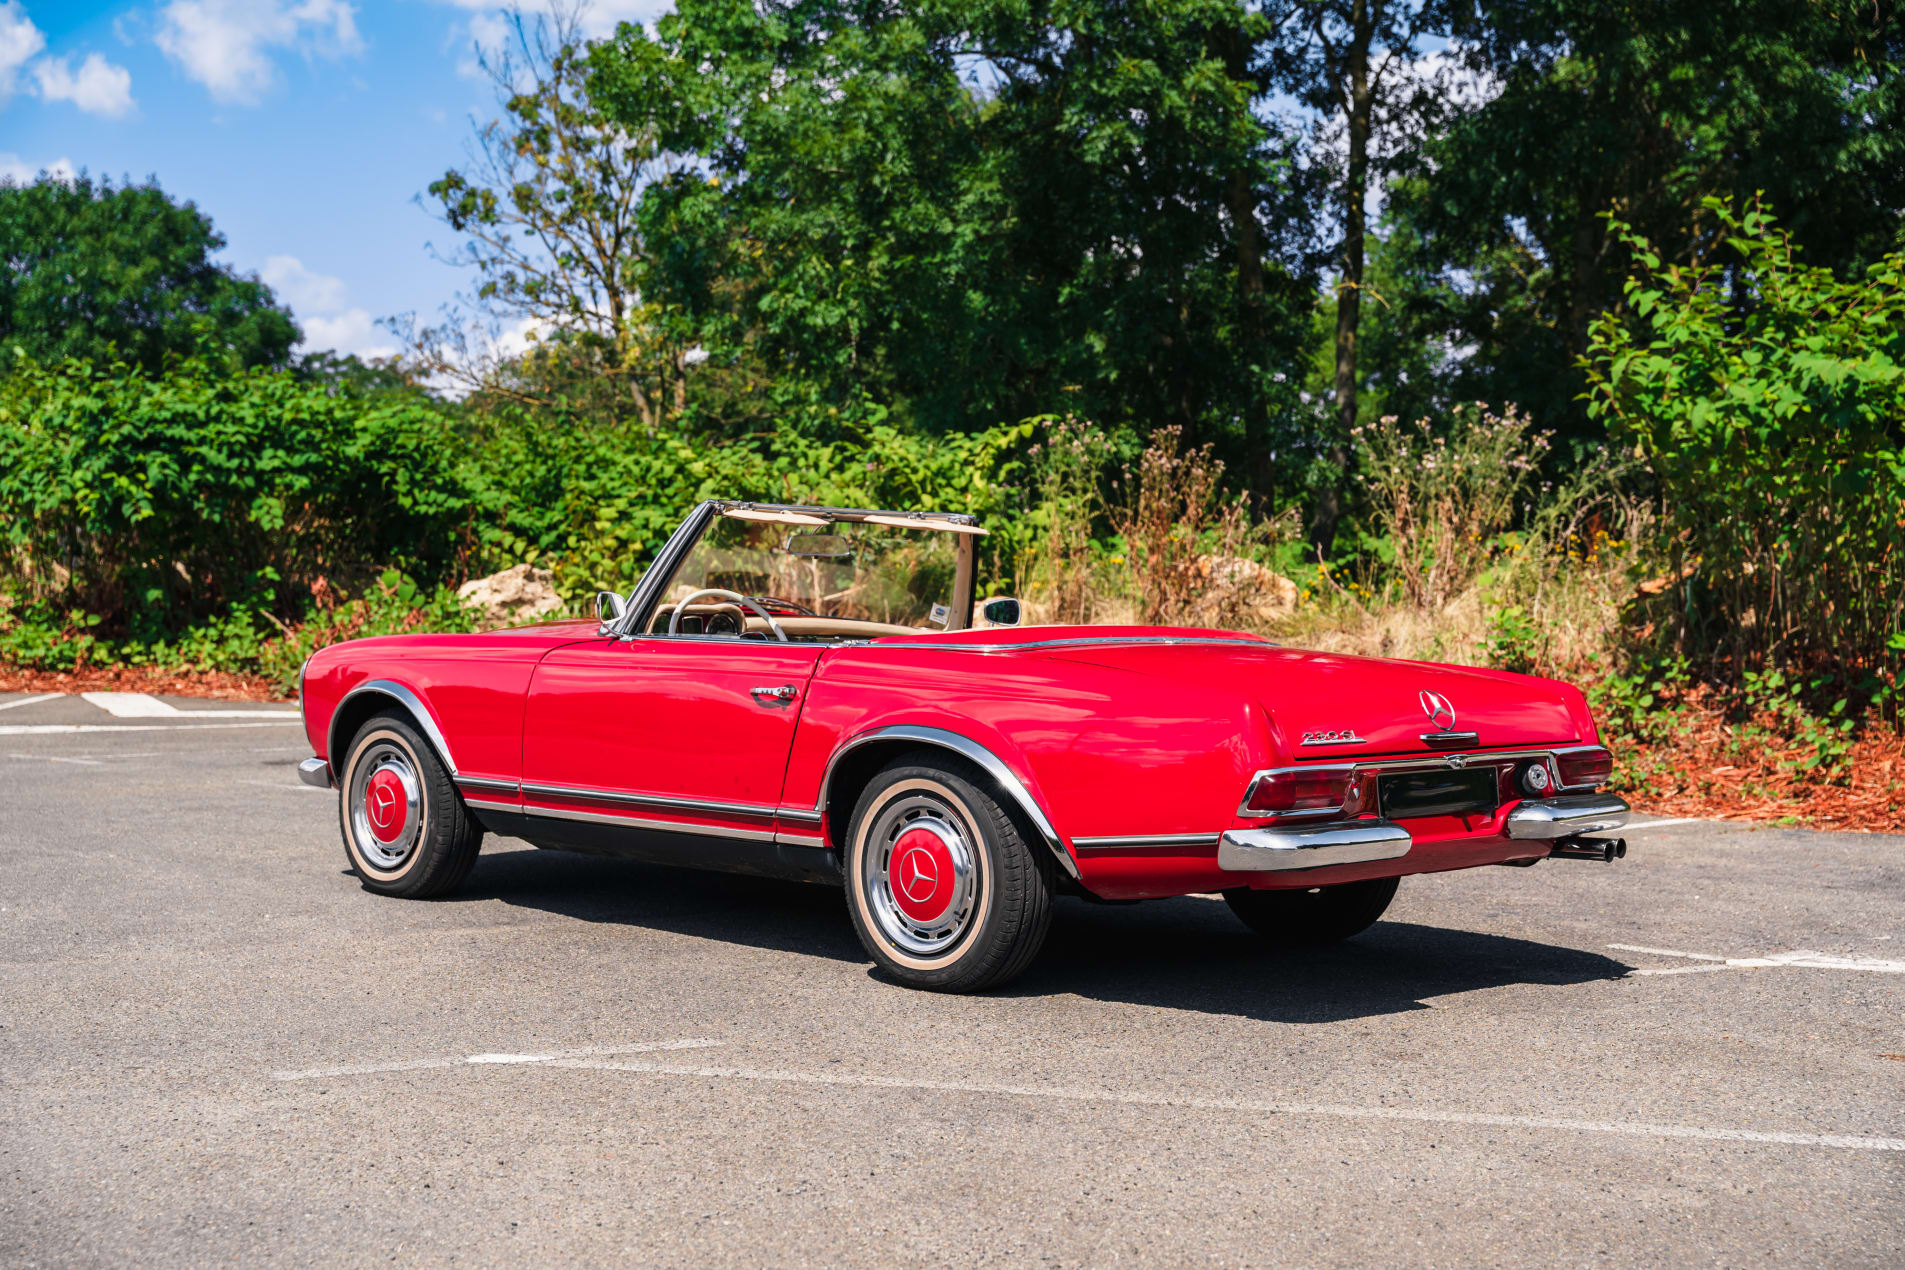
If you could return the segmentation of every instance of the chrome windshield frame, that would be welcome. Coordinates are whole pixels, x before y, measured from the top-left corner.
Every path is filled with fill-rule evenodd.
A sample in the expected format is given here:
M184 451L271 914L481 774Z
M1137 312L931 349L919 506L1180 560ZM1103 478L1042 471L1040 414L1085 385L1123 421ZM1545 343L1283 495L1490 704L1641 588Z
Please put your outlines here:
M798 513L851 523L874 515L918 521L921 531L952 532L929 523L935 521L977 527L978 518L966 513L936 513L860 508L841 508L753 502L745 500L713 499L698 503L665 542L626 599L624 616L606 632L624 641L646 635L646 628L668 582L717 518L732 509ZM946 632L970 628L976 585L976 546L971 533L956 533L954 580Z

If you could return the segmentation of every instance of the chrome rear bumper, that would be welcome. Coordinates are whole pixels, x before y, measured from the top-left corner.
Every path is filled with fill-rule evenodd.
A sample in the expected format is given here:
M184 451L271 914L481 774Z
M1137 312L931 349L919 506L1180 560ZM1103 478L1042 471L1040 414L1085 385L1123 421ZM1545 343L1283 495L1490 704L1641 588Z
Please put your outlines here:
M1218 868L1228 871L1289 871L1396 858L1407 854L1412 844L1411 834L1400 825L1385 820L1362 820L1307 828L1234 829L1224 832L1218 844Z
M298 766L299 776L302 782L313 787L324 789L332 788L332 780L327 760L315 757L302 760Z
M1238 872L1289 871L1399 858L1409 853L1413 841L1407 828L1388 820L1369 819L1303 827L1232 829L1221 834L1217 858L1219 869ZM1507 814L1502 832L1507 839L1549 841L1619 828L1628 821L1629 807L1619 796L1603 793L1521 801Z
M1629 808L1623 799L1611 794L1596 794L1565 796L1542 800L1525 800L1508 814L1504 828L1505 836L1514 840L1549 840L1619 828L1627 823Z

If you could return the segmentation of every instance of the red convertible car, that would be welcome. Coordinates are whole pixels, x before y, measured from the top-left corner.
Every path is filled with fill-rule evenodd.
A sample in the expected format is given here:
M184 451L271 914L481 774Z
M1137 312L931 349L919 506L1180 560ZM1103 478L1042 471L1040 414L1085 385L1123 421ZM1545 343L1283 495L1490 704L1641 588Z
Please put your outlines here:
M1627 804L1602 791L1612 764L1581 693L1564 683L1514 673L1298 651L1238 632L1146 627L1020 627L1015 599L975 600L975 521L969 516L710 501L694 508L631 594L597 596L597 617L485 633L367 638L322 649L305 666L300 704L314 756L300 766L306 782L337 788L347 860L367 890L408 898L445 895L468 875L486 830L536 845L843 885L849 917L868 953L893 979L922 988L965 992L1004 982L1038 953L1059 894L1123 901L1220 891L1243 922L1284 946L1346 939L1378 920L1404 875L1560 857L1611 860L1625 851L1621 839L1585 837L1625 824Z

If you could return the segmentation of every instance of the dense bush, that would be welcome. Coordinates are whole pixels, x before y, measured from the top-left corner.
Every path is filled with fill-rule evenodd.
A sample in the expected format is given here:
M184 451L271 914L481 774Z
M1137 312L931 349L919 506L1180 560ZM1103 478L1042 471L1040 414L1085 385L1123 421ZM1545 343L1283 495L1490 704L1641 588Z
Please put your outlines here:
M5 571L28 599L82 609L104 619L105 633L149 639L246 607L290 618L303 610L319 577L352 586L393 564L433 578L445 572L458 547L470 496L460 479L452 429L440 410L418 396L348 399L280 370L222 375L195 361L156 376L136 368L67 361L47 368L21 361L0 387L0 539L6 550Z
M1706 205L1723 229L1724 243L1703 266L1666 268L1648 240L1616 224L1637 265L1625 286L1625 306L1596 322L1588 364L1591 414L1645 456L1659 482L1661 530L1656 549L1669 568L1657 598L1659 624L1676 632L1691 653L1731 664L1736 672L1794 667L1887 692L1905 645L1905 255L1895 252L1850 281L1800 263L1790 239L1757 204L1735 209L1710 199Z
M571 597L602 588L628 589L690 506L709 497L975 512L988 519L996 534L986 545L991 559L1008 569L1017 543L1009 511L1018 509L1024 453L1038 426L1032 422L931 439L894 426L876 409L844 419L834 412L792 419L775 432L719 445L669 429L629 433L587 428L552 430L535 414L509 415L491 422L469 455L465 477L483 511L482 541L493 562L535 561L555 570L558 588Z

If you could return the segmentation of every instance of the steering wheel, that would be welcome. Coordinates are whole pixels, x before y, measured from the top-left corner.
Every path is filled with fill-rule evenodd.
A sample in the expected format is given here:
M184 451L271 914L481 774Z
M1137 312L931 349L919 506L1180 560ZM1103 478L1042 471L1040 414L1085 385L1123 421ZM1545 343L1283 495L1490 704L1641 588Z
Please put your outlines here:
M686 608L695 601L703 597L717 597L752 610L765 621L780 642L790 642L789 638L767 610L750 598L729 590L714 588L705 588L695 591L677 602L670 616L668 635L677 635L681 618Z

